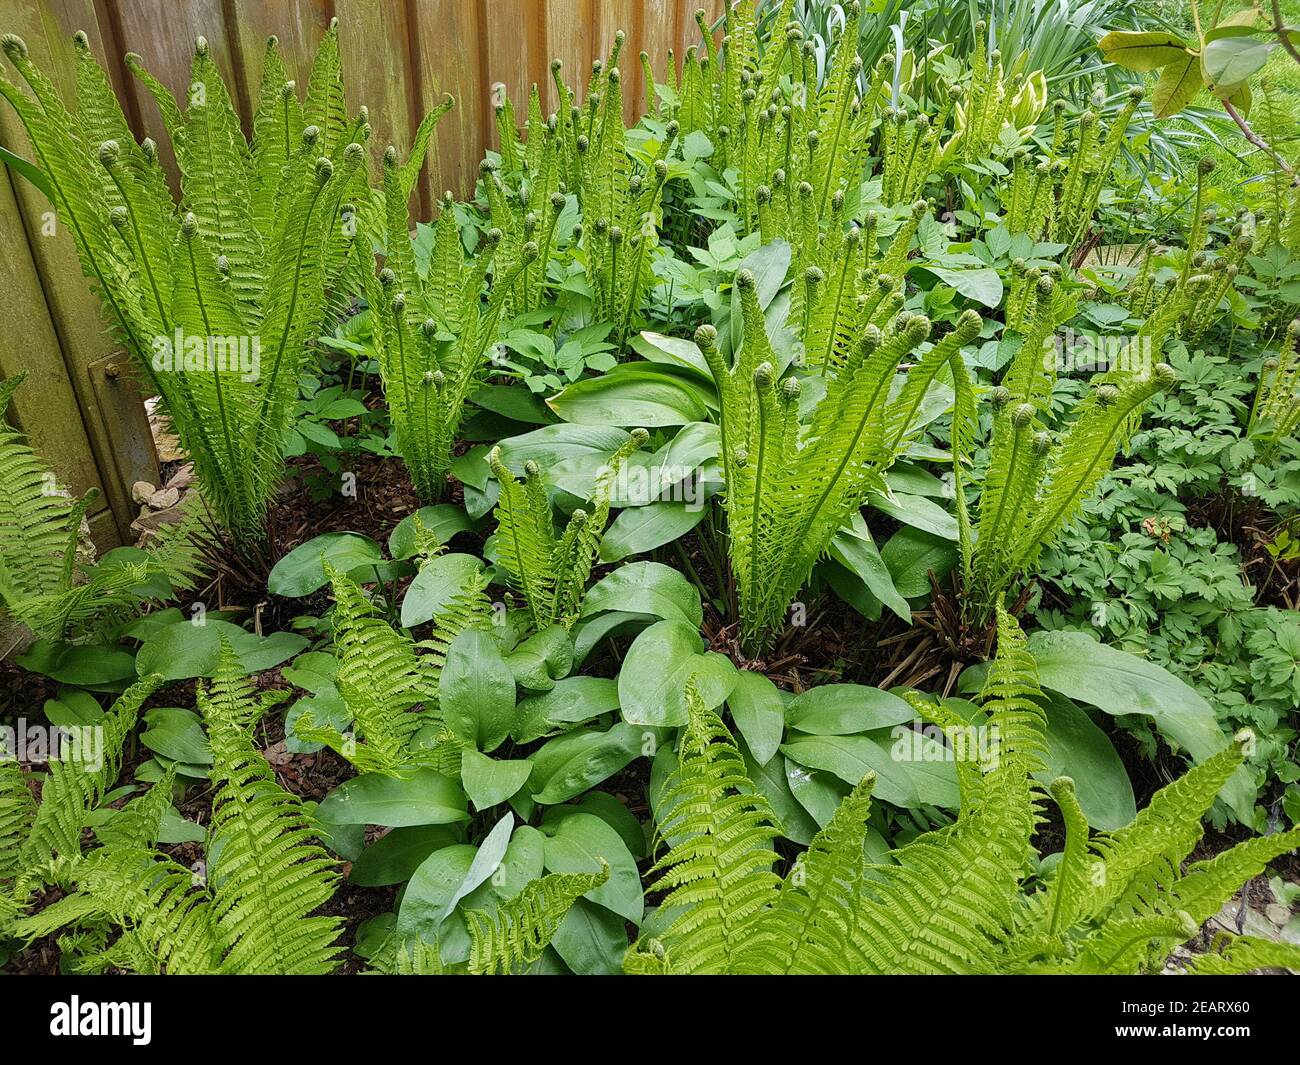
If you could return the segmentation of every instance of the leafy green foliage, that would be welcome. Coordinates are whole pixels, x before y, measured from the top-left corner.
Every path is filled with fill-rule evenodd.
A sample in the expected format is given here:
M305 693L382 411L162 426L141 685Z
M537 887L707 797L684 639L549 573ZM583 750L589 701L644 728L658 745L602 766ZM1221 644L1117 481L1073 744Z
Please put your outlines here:
M942 374L961 382L960 348L977 335L982 321L973 311L963 315L957 326L918 360L895 397L890 390L900 364L930 335L930 321L923 316L901 314L884 330L868 323L836 369L806 425L800 423L800 378L780 376L755 291L754 275L744 270L735 279L744 320L744 339L733 365L728 366L717 346L717 331L708 325L697 330L696 339L718 388L730 555L739 591L742 639L748 648L760 653L772 640L784 614L832 538L866 500L867 494L884 486L883 472L911 438L919 408L932 383Z
M206 881L167 856L148 849L149 840L110 843L71 865L65 875L78 891L18 924L17 931L31 938L92 917L121 926L125 945L113 953L114 963L142 972L178 974L241 973L300 975L331 972L337 961L338 917L311 915L332 897L336 876L328 856L313 841L318 834L299 800L280 787L274 770L254 747L250 733L275 696L257 698L248 679L241 676L232 650L225 644L216 679L198 694L214 757L213 779L216 783L207 848L209 867Z
M483 383L494 347L503 310L514 286L540 256L536 241L511 242L499 228L489 229L475 259L465 262L452 204L444 200L436 228L428 279L418 274L410 239L398 155L391 146L383 159L388 257L377 278L367 279L366 294L371 307L372 336L401 454L423 501L439 500L446 490L446 476L468 399ZM489 270L495 270L486 303L481 296Z
M520 481L502 464L499 447L489 454L489 462L500 486L500 498L495 512L498 523L496 537L502 563L514 588L522 594L537 631L557 622L569 627L576 620L608 521L611 494L623 464L649 439L645 430L636 430L599 471L593 490L593 509L575 509L562 533L556 536L551 509L536 461L526 461L524 479Z
M1269 861L1300 844L1300 830L1245 841L1214 858L1179 868L1201 836L1200 819L1252 740L1248 733L1159 792L1126 828L1092 837L1068 778L1056 778L1050 789L1067 825L1066 844L1053 873L1036 884L1025 877L1043 796L1032 775L1043 767L1045 717L1039 703L1034 661L1013 618L998 609L999 647L982 696L983 723L998 734L998 756L993 765L961 765L962 811L955 824L919 836L893 852L888 865L869 865L863 853L863 826L873 777L866 777L782 880L770 871L778 859L767 843L777 831L771 809L753 794L730 734L692 688L688 693L691 715L677 772L661 797L660 832L673 843L655 867L675 918L659 936L634 943L625 963L628 972L1089 973L1152 971L1235 891ZM1258 952L1246 938L1234 966L1232 948L1205 967L1244 972L1261 964L1300 966L1300 953L1286 945ZM935 708L936 721L950 723L944 710Z
M13 619L36 636L52 639L80 637L108 629L140 611L147 604L191 589L204 571L197 496L188 506L184 521L163 528L149 551L119 550L95 564L84 525L84 515L97 496L95 489L78 501L59 488L55 477L19 434L0 426L0 571L0 618ZM0 418L25 375L20 374L0 385Z
M84 271L105 304L109 321L158 395L202 477L208 503L238 542L261 539L265 508L281 468L280 450L303 359L326 309L328 291L339 285L350 260L369 251L350 222L365 191L362 145L369 127L361 120L349 127L343 117L336 28L331 27L317 56L305 112L277 59L267 62L252 146L244 140L231 100L203 37L196 44L186 111L132 56L130 66L159 104L182 175L180 204L173 204L153 141L138 146L127 130L124 114L82 36L78 38L78 112L70 113L17 37L5 38L6 55L35 95L31 99L6 80L0 89L30 136L62 221L74 235Z

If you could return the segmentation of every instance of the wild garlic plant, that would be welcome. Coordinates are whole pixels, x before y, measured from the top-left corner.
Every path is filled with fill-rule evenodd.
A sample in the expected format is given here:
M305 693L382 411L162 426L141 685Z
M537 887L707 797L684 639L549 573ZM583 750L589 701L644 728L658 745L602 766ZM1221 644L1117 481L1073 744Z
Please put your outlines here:
M957 387L959 407L968 418L974 400L959 351L977 336L983 322L977 312L964 312L953 329L922 353L919 348L931 335L931 322L922 315L900 314L883 327L865 323L855 343L835 363L826 377L825 393L805 420L800 411L801 380L793 374L782 376L766 328L752 273L741 271L736 278L743 317L743 339L733 365L728 365L717 344L714 326L701 326L694 336L717 385L729 552L738 592L742 645L754 657L766 651L780 630L788 609L830 541L875 490L884 490L884 472L911 439L923 399L936 379L950 380ZM913 361L897 394L892 391L901 364Z
M181 201L173 203L154 141L135 142L104 70L95 62L84 34L76 35L78 109L70 110L15 36L5 36L2 49L33 95L0 78L0 93L14 109L35 147L36 161L62 222L73 235L84 271L103 302L111 327L132 356L148 387L158 394L199 475L207 503L236 546L249 551L263 540L268 503L282 470L282 442L297 394L299 371L333 294L353 289L370 254L369 240L357 238L369 210L364 160L369 128L364 116L346 117L336 23L332 23L318 50L304 101L285 73L274 38L268 42L251 143L245 140L230 96L204 38L197 39L185 107L131 55L127 64L158 103L181 174Z
M1046 795L1035 776L1045 770L1047 724L1034 660L1013 617L997 609L998 652L981 695L980 719L998 738L998 757L985 764L955 755L961 809L955 824L922 835L891 851L889 863L873 864L863 853L876 774L867 773L803 852L784 867L772 844L782 828L726 725L690 682L686 696L689 716L676 766L656 798L657 838L670 842L649 873L667 920L632 944L623 962L632 974L1130 974L1161 971L1167 958L1267 863L1300 845L1300 829L1251 838L1213 858L1184 865L1202 836L1202 818L1254 739L1248 731L1156 794L1130 824L1111 833L1092 833L1069 777L1056 777L1048 789L1065 822L1065 844L1054 867L1031 862ZM1300 947L1245 935L1228 937L1187 966L1191 973L1220 974L1300 966ZM970 724L931 699L915 695L910 701L924 719L955 736ZM1031 867L1043 870L1033 881L1025 875Z

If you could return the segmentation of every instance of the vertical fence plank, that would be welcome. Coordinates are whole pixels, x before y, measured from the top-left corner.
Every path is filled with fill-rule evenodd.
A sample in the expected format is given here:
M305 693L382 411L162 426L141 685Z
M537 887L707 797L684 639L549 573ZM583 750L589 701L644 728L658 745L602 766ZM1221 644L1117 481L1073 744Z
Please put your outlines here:
M638 52L637 60L639 68L639 51L645 51L648 55L656 81L667 81L668 53L671 49L676 57L680 57L683 50L681 46L682 22L693 28L691 12L685 9L686 5L674 0L646 0L636 41ZM643 82L638 100L638 113L643 113L654 108L653 87Z
M641 77L638 56L639 47L634 38L634 7L638 4L630 0L605 0L597 5L591 59L599 59L607 64L618 31L622 31L626 38L617 63L620 71L620 84L625 124L641 113L636 103L640 96L639 87Z
M563 77L580 101L584 96L594 52L595 28L593 23L596 0L547 0L546 21L548 48L551 57L561 61ZM551 108L557 103L552 93Z
M393 144L403 156L409 148L414 127L409 89L408 44L407 6L390 0L338 0L335 7L340 23L340 40L349 114L354 113L363 105L367 106L373 131L371 145L377 163L388 145Z
M25 243L12 245L15 263L28 254L39 276L43 308L57 343L36 348L24 363L52 380L68 380L81 412L80 419L67 421L66 429L72 439L62 460L56 460L57 472L79 490L97 482L104 490L104 502L94 510L96 530L104 543L108 528L97 514L110 511L111 532L126 536L135 512L128 491L133 480L157 480L157 464L143 410L137 404L126 413L127 422L110 428L107 420L118 416L105 410L99 399L114 392L104 370L121 362L119 350L107 331L99 301L84 280L71 236L55 221L52 206L41 193L25 181L17 181L5 193L13 198L15 220L26 235ZM85 28L93 44L102 43L92 0L72 0L35 7L15 0L0 0L0 24L26 38L33 61L52 78L65 100L74 100L72 33ZM32 159L31 146L8 105L0 107L0 141L19 154ZM83 460L73 461L82 437L89 442ZM51 433L65 429L62 419L44 430Z
M455 100L455 106L441 121L437 131L435 148L428 171L430 206L448 188L459 196L469 196L473 191L479 164L491 140L489 99L485 71L485 12L479 0L414 0L413 6L416 16L414 51L418 81L421 117L449 93Z
M28 376L12 402L11 421L23 431L45 462L58 473L59 480L78 496L93 487L102 486L72 384L60 354L59 339L49 315L40 276L28 248L28 240L13 189L9 173L0 173L0 243L7 251L0 259L0 282L7 299L5 327L0 333L0 381L25 371Z
M226 33L239 59L235 73L241 87L241 97L255 106L260 92L263 64L267 38L272 35L278 38L279 50L289 78L295 81L300 96L304 96L315 51L328 26L333 6L328 0L229 0L226 6L228 18ZM248 129L252 114L243 115Z
M514 109L516 120L522 128L525 121L532 86L535 82L541 90L544 112L549 71L546 39L545 4L542 0L521 0L510 4L488 2L485 7L487 18L487 66L484 79L486 85L504 84ZM498 144L494 129L491 143Z

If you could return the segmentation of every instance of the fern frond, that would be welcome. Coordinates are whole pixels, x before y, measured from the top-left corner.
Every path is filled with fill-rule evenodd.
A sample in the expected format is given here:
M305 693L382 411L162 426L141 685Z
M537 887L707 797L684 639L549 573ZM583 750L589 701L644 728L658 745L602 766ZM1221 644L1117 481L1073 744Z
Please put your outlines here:
M329 973L337 963L339 918L311 915L332 897L338 873L325 852L314 842L317 832L298 799L279 786L274 770L253 747L248 731L260 712L249 680L241 675L234 653L224 641L213 683L198 690L198 703L207 727L214 760L212 776L216 787L212 807L209 852L211 897L210 918L224 973L299 974Z
M769 842L779 834L776 816L768 804L749 784L743 761L731 735L715 711L708 709L693 682L687 683L686 700L690 718L682 740L678 766L661 793L659 835L677 841L650 869L651 891L662 893L666 912L682 910L659 937L672 960L673 970L681 974L729 972L764 910L776 900L780 881L771 869L777 859ZM640 942L632 947L633 956L656 949Z
M471 975L505 975L521 971L539 959L576 900L606 882L609 876L608 866L602 861L602 871L592 874L581 873L553 874L532 881L516 896L499 904L495 912L471 910L466 913L471 945L468 969Z
M109 917L127 930L134 940L138 962L147 972L175 975L210 975L220 970L220 952L211 925L211 903L209 893L190 870L170 859L146 850L105 848L95 851L76 868L78 892L17 923L17 932L25 938L34 938L93 917Z
M48 775L41 789L41 801L28 836L19 853L24 878L30 886L40 881L38 872L56 859L73 859L81 855L81 841L88 813L95 808L115 782L120 772L126 738L133 734L141 705L162 684L162 678L155 675L138 681L119 697L96 726L99 755L92 767L85 751L74 751L79 760L51 760Z
M441 663L428 656L418 656L412 639L388 626L355 582L327 564L335 604L332 619L337 662L336 686L354 723L352 735L344 735L335 728L316 723L310 709L303 712L296 725L297 734L309 741L326 743L363 771L395 775L423 762L412 741L421 727L441 721L431 710L436 705L437 673Z
M1241 975L1264 969L1277 969L1300 973L1300 946L1248 936L1238 936L1231 939L1221 951L1197 956L1188 963L1186 970L1190 975L1215 976Z
M865 863L864 849L874 774L868 774L837 808L830 822L818 833L784 879L776 904L758 921L747 945L742 950L734 965L739 972L774 974L853 974L863 963L853 937Z

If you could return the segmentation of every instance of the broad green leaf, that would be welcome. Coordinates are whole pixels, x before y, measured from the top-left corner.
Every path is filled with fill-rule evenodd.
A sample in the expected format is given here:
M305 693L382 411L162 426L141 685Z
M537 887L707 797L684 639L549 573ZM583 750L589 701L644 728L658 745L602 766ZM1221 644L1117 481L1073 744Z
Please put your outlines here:
M463 741L487 753L496 748L507 737L514 722L515 708L515 678L492 635L482 629L472 628L459 633L449 647L439 683L439 704L447 728Z
M461 835L448 825L422 825L393 829L368 846L353 864L348 875L348 882L365 887L380 887L407 882L416 870L434 851L460 842Z
M547 401L550 408L567 422L600 426L615 425L630 428L682 425L707 419L709 410L696 389L680 377L650 369L636 369L634 364L624 364L600 377L584 378L567 387Z
M1152 101L1153 114L1157 118L1167 118L1183 110L1195 97L1202 87L1201 72L1198 55L1189 52L1165 66L1153 92Z
M1137 814L1133 789L1124 765L1107 735L1072 701L1060 695L1051 695L1047 701L1047 771L1039 775L1040 782L1048 783L1057 776L1069 776L1074 780L1079 803L1092 828L1104 831L1112 831L1128 825Z
M462 751L461 770L462 784L475 809L481 811L505 801L515 794L525 783L534 767L528 760L498 760L468 748Z
M442 543L448 542L456 533L472 530L475 524L463 508L450 504L440 504L421 508L413 515L407 515L393 530L388 541L389 556L399 561L411 558L416 549L414 518L418 517L422 525Z
M303 597L316 591L329 582L324 569L324 562L328 562L337 569L345 573L364 567L380 564L385 560L380 545L368 537L356 533L340 532L318 536L295 548L277 562L268 578L268 590L271 594L287 597Z
M851 790L848 785L832 774L808 768L785 758L786 774L791 793L822 829L828 824L845 795Z
M602 858L609 866L610 874L607 882L582 897L605 907L634 924L639 924L643 916L644 906L640 879L635 860L618 833L604 821L592 814L578 814L548 823L543 820L542 831L546 836L544 855L546 870L558 873L581 872L595 873L599 871Z
M650 331L644 331L630 342L631 347L649 361L669 365L693 372L712 382L712 374L698 346L691 340L668 336Z
M1272 52L1279 44L1274 40L1260 40L1246 36L1232 36L1209 41L1202 54L1202 70L1211 90L1217 93L1221 90L1232 89L1244 82L1266 64Z
M143 718L145 729L140 738L141 743L152 751L168 759L190 765L211 766L213 759L201 718L194 711L177 708L159 707L147 711Z
M551 690L521 700L516 708L516 723L511 737L518 743L530 743L557 727L564 728L617 710L619 706L617 680L595 677L577 676L558 680Z
M868 771L878 774L873 794L880 799L907 808L928 805L955 808L958 803L955 770L951 762L942 760L941 746L931 739L914 745L910 735L899 739L887 731L868 735L840 736L806 736L795 733L780 749L786 756L804 766L832 773L854 787ZM914 758L911 753L915 745L922 751L922 758Z
M927 265L926 267L948 285L955 289L958 293L987 307L996 308L1001 304L1004 289L1002 280L997 271L991 268L973 269L950 269Z
M39 639L22 655L14 660L26 670L48 676L61 683L86 687L95 687L114 684L136 677L136 657L124 649L99 645L74 645L58 641Z
M280 631L261 638L229 623L210 619L199 625L186 621L179 621L159 629L145 640L136 657L136 667L141 677L155 672L169 681L211 676L216 669L222 636L229 643L244 671L250 674L273 668L292 658L307 647L308 639L298 634Z
M552 739L530 757L532 772L528 782L533 800L543 806L564 802L580 794L618 772L643 753L653 753L657 747L658 735L655 730L639 728L622 722L605 731L581 730Z
M586 617L609 609L650 614L665 620L680 620L698 628L704 618L698 589L678 570L653 562L636 562L618 568L600 581L587 592L581 613Z
M765 675L749 671L739 671L736 684L727 698L727 704L738 731L743 736L754 759L760 765L765 765L776 754L784 734L785 724L785 706L780 691Z
M686 683L699 664L701 641L695 626L681 621L660 621L640 633L627 652L618 679L619 699L624 720L632 724L660 726L685 725L688 719L684 693Z
M551 945L570 970L577 975L618 975L622 973L622 961L629 944L625 922L622 916L583 898L578 898L569 910L552 940Z
M401 624L406 627L413 627L430 621L449 606L455 599L466 591L483 570L483 563L476 556L460 553L440 554L423 565L407 589L401 604Z
M931 500L922 496L900 493L894 494L892 498L880 492L872 492L869 497L870 505L901 523L953 542L958 541L958 526L956 518L943 507Z
M479 846L462 882L445 903L439 921L445 921L458 903L491 877L505 856L508 844L514 827L515 815L508 810L497 822Z
M664 501L622 510L608 528L600 548L601 562L615 562L632 555L645 553L683 536L697 525L705 517L706 509L683 502Z
M370 824L391 827L443 824L469 820L465 795L454 781L432 770L418 769L403 777L393 777L382 774L363 774L346 781L330 793L316 810L318 818L335 824Z
M552 690L557 680L566 676L572 667L574 654L573 642L566 630L560 625L553 625L528 637L505 658L518 686L532 692L544 692Z
M1031 634L1028 646L1037 663L1040 685L1074 700L1092 705L1111 715L1139 714L1150 717L1160 732L1199 763L1225 747L1227 739L1218 724L1213 707L1194 689L1155 663L1102 644L1085 632L1041 631ZM1254 800L1254 791L1243 768L1233 775L1220 794L1242 820L1249 820Z
M523 475L525 462L532 459L544 470L553 467L566 460L593 454L606 458L630 439L626 430L607 425L565 424L547 426L529 433L500 441L501 461L517 477Z
M905 622L911 624L910 607L895 585L894 580L872 538L864 521L858 513L850 526L840 530L829 544L829 555L859 578L870 592L882 603L887 606Z
M917 716L915 711L903 698L881 689L857 684L828 684L814 687L796 696L785 709L785 721L791 727L805 733L817 735L849 735L911 722Z
M1150 72L1177 60L1188 53L1186 44L1176 35L1164 32L1146 32L1114 31L1103 37L1097 44L1107 61L1136 72Z
M936 578L942 579L957 562L957 546L948 540L906 525L894 533L881 550L881 557L890 573L898 593L909 599L927 596L932 592L928 573L933 572Z

